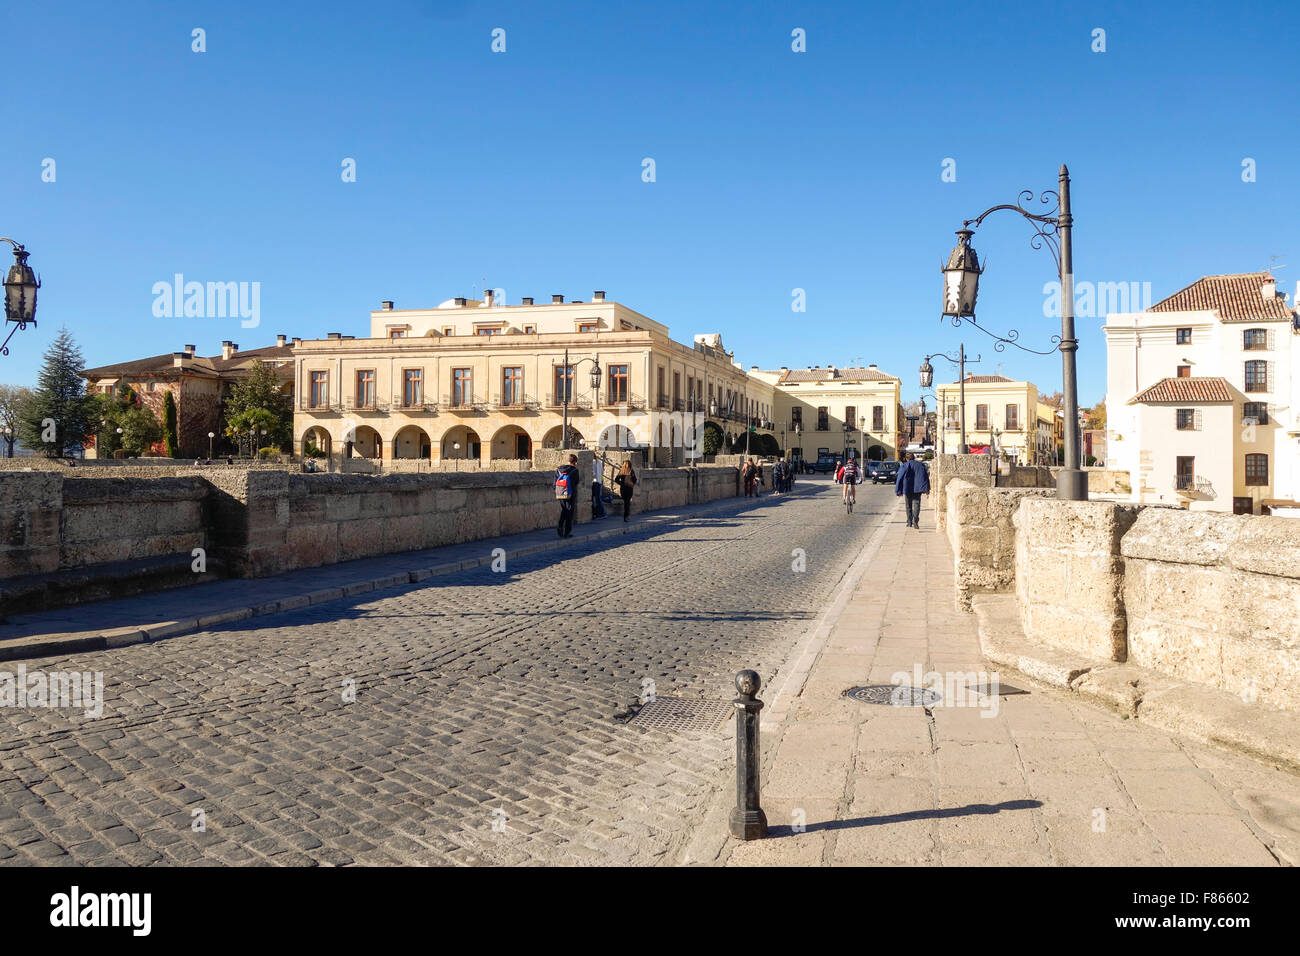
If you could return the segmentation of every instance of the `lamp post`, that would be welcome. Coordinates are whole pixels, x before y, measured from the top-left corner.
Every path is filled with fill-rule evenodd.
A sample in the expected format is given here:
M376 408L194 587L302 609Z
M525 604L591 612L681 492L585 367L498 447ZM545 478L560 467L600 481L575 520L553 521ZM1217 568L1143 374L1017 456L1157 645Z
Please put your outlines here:
M1008 343L1033 354L1049 355L1056 351L1061 352L1065 419L1068 425L1077 420L1078 410L1076 355L1078 347L1074 326L1072 247L1072 221L1068 168L1062 163L1058 178L1058 191L1045 191L1037 198L1049 209L1043 214L1031 212L1022 205L1035 197L1031 190L1020 191L1016 203L995 205L973 219L963 221L963 228L957 231L958 241L942 271L944 276L942 317L950 318L955 327L966 321L995 339L995 350L1003 351ZM979 325L974 315L979 278L983 271L969 239L986 217L999 210L1015 211L1030 222L1034 229L1030 242L1032 249L1047 247L1057 265L1061 288L1061 334L1052 336L1054 347L1046 351L1030 349L1018 343L1019 333L1015 330L999 335ZM1076 430L1072 427L1065 432L1065 464L1057 476L1057 497L1068 500L1088 500L1087 475L1081 468L1080 441Z
M569 359L569 351L566 347L564 355L563 394L563 423L561 441L561 449L567 448L569 439L568 408L572 386L572 377L576 369L584 362L591 362L593 366L591 373L591 384L594 391L598 392L601 381L601 371L598 358L586 357L571 365Z
M209 437L209 459L211 459L213 455L213 441L215 437L215 433L211 431L206 435Z
M964 386L966 378L965 367L967 361L963 342L959 347L959 354L956 359L943 353L933 353L925 357L919 371L921 388L928 388L932 386L934 369L929 360L939 356L957 366L959 371L959 424L960 430L959 451L963 454L970 453L966 440L966 410ZM978 364L982 358L978 354L975 360L971 360L971 364Z
M13 455L13 428L7 425L3 428L3 433L7 446L7 457L12 459Z
M36 325L35 316L37 300L37 292L41 284L27 263L28 253L23 245L10 238L0 237L0 241L8 242L12 246L15 259L4 282L5 304L5 322L15 324L0 345L0 355L9 355L8 342L16 332L26 328L26 324Z

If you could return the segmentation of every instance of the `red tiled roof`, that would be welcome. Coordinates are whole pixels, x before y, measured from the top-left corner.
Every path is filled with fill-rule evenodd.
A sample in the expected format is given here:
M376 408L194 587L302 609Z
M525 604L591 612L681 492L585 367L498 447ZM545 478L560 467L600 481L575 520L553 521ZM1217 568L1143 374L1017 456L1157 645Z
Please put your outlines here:
M84 370L82 376L88 379L111 378L151 374L159 375L183 372L203 376L212 376L222 373L240 374L247 371L254 361L272 361L293 362L293 347L287 344L283 346L270 346L237 352L229 359L224 359L219 355L209 357L195 356L184 359L184 368L175 367L173 353L133 360ZM285 366L280 369L282 377L293 374L284 372Z
M838 381L883 381L897 380L896 377L871 368L824 368L820 369L790 369L782 374L779 383L821 382Z
M1229 402L1233 400L1227 381L1221 377L1167 377L1144 390L1129 400L1128 404L1173 402L1178 403L1200 403Z
M1283 320L1294 318L1294 313L1280 296L1264 298L1261 292L1264 282L1273 278L1268 272L1206 276L1150 307L1147 312L1179 312L1208 310L1215 312L1222 321Z

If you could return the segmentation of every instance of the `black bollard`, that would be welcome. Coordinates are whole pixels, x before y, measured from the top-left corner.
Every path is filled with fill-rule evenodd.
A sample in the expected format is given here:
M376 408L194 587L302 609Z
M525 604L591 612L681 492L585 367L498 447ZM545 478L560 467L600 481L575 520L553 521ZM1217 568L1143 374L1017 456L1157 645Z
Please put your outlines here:
M743 670L736 675L735 683L739 696L734 700L736 727L737 804L730 815L730 831L733 836L746 841L763 838L769 834L766 817L760 805L760 747L759 740L760 724L759 715L764 703L756 698L761 682L758 674L752 670Z

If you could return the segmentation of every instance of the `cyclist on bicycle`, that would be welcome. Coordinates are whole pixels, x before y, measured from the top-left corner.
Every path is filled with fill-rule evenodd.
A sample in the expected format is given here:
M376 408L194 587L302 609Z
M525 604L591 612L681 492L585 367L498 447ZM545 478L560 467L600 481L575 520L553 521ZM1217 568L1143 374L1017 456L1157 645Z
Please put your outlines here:
M843 500L848 501L851 495L854 501L856 500L856 494L854 489L859 477L858 463L856 459L850 458L843 464Z

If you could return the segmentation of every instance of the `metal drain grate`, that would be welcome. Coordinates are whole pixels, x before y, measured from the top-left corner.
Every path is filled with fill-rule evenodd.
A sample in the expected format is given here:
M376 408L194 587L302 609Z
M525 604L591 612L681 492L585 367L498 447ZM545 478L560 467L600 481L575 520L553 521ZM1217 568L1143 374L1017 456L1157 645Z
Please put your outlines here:
M696 731L713 732L718 730L726 719L731 718L734 708L730 701L687 699L660 696L644 705L628 723L632 725L668 731Z
M846 690L843 696L862 703L883 705L931 707L939 703L942 698L937 692L928 689L915 687L908 685L871 685L852 687Z
M975 692L981 696L1005 696L1025 694L1029 694L1028 690L1021 689L1001 682L995 684L985 683L970 685L967 689Z

